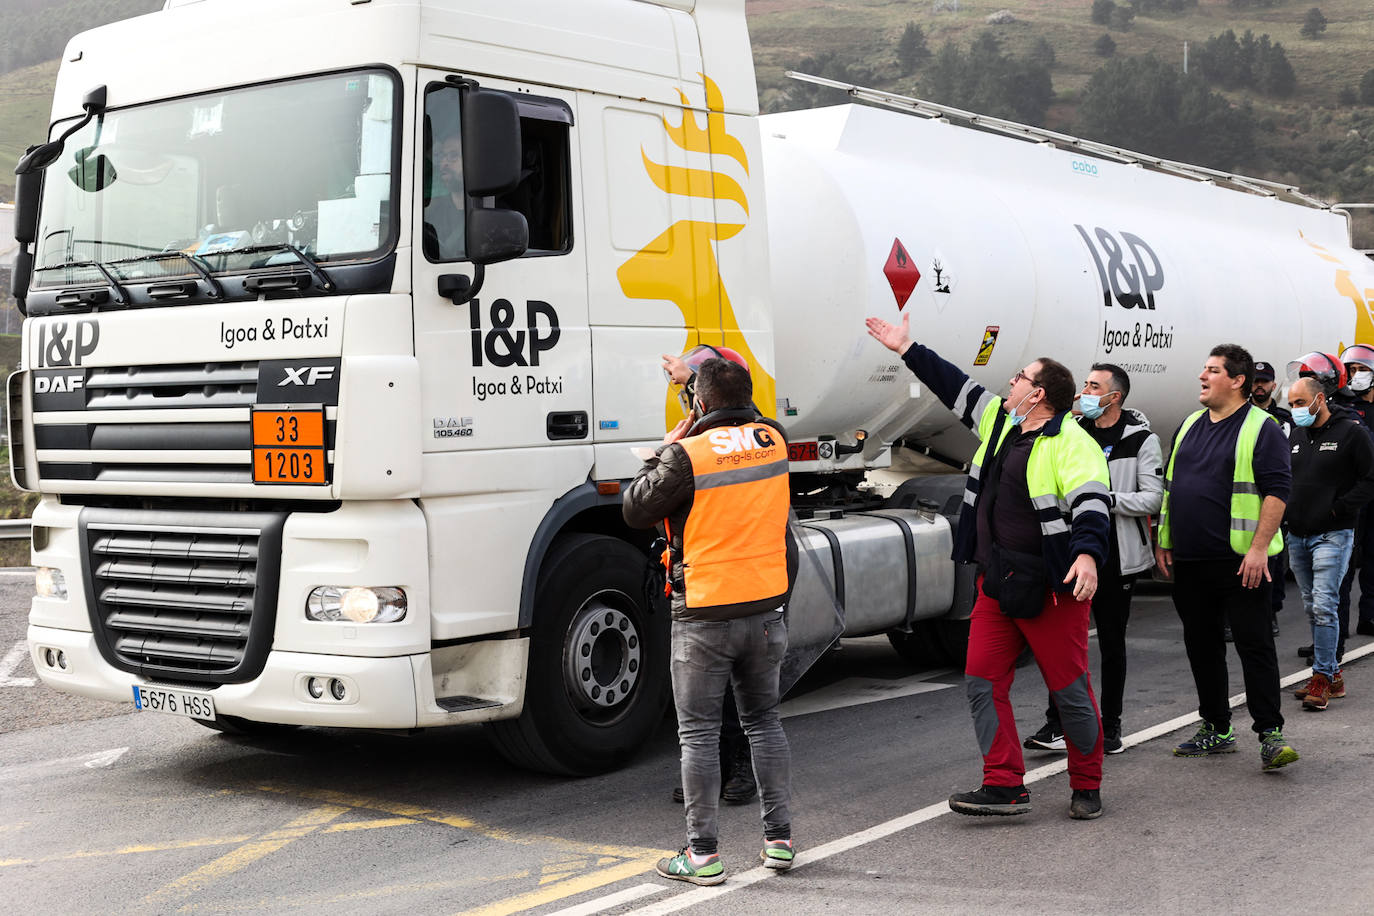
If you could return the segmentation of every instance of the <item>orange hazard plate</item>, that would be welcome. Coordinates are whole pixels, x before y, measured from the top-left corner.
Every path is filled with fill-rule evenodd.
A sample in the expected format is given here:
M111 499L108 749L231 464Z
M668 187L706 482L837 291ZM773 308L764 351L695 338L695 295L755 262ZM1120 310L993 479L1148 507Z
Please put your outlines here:
M325 422L323 406L305 408L254 408L252 415L253 442L254 450L253 477L255 483L322 485L328 484L325 444Z

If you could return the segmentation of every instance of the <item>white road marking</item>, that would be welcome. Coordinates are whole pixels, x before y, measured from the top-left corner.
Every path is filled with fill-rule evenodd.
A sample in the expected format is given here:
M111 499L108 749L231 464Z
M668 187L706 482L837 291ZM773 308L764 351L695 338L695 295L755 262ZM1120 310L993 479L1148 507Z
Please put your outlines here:
M11 765L0 767L0 782L12 781L31 776L38 777L47 777L60 770L86 768L94 769L110 767L129 751L129 747L121 747L69 757Z
M812 849L800 846L794 871L810 864L876 841L951 812L946 799ZM775 872L761 866L739 874L730 874L726 883L711 887L701 887L678 893L675 897L631 911L634 916L659 916L709 902L731 892L775 876ZM1134 733L1124 738L1124 745L1133 747L1200 721L1196 712L1178 717ZM1024 781L1027 785L1067 771L1067 756L1027 772ZM1347 663L1374 653L1374 642L1346 651L1344 659ZM1287 687L1305 680L1311 676L1311 669L1307 668L1282 678L1279 687ZM1246 694L1242 693L1229 698L1231 708L1244 704Z
M13 578L22 579L26 578L32 580L37 572L33 567L27 568L12 568L0 569L0 578Z
M931 677L951 673L948 669L898 679L848 678L780 704L779 708L780 716L784 718L859 705L928 692L952 688L951 684L925 682Z
M12 673L28 655L28 644L26 640L20 640L0 661L0 687L34 687L36 683L36 678L25 678L13 677Z
M548 916L592 916L605 910L640 899L667 891L668 887L651 884L641 884L616 893L604 896L587 902L550 913Z

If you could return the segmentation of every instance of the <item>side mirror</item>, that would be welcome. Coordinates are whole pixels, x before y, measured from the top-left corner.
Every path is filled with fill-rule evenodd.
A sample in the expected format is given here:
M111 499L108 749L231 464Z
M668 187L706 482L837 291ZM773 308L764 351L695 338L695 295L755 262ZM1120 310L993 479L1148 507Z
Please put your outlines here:
M36 240L42 179L42 173L27 172L16 175L15 185L14 237L22 246L32 243Z
M107 86L101 85L88 91L84 97L82 105L85 115L81 120L70 127L58 138L30 149L20 160L15 171L17 175L44 169L58 158L62 152L67 138L85 126L96 116L104 113L107 103Z
M476 198L496 196L513 190L520 181L521 153L521 139L518 109L513 98L503 93L475 88L464 93L462 116L463 126L463 177L467 196Z
M470 209L466 216L466 255L475 264L484 265L517 258L526 251L528 246L528 226L525 216L518 211L502 209Z
M11 295L15 300L21 314L27 315L25 302L33 268L34 260L33 254L28 251L26 246L21 246L15 255L12 266L11 281Z

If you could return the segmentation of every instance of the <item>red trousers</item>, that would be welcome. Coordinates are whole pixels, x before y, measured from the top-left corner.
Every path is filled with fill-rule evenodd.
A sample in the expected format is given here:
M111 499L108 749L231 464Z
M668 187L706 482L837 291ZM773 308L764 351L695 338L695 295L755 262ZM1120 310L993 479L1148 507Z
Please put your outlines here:
M1099 789L1102 775L1103 750L1100 714L1090 683L1087 645L1090 602L1078 601L1069 596L1048 592L1042 614L1025 620L1004 616L997 601L983 594L980 579L978 596L972 611L966 670L966 684L976 732L984 759L984 785L1021 786L1026 769L1009 696L1018 655L1028 644L1059 710L1066 736L1071 789Z

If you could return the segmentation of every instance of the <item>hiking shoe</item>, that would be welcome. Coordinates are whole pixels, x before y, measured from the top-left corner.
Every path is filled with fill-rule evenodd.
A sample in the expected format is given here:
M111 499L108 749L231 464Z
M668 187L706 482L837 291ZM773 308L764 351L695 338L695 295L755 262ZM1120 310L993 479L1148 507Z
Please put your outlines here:
M720 884L725 880L723 865L718 854L712 854L702 864L694 864L691 858L690 847L685 847L675 856L659 859L656 868L658 874L669 879L678 880L704 886Z
M1223 638L1225 642L1233 642L1233 635L1229 624L1224 624L1223 633Z
M1280 730L1276 728L1260 734L1260 751L1263 770L1268 771L1278 769L1300 759L1297 751L1287 744L1285 739Z
M1215 754L1232 753L1236 752L1236 740L1233 729L1230 725L1224 732L1220 732L1209 723L1203 721L1193 737L1173 748L1173 755L1183 757L1201 757Z
M1301 658L1310 659L1314 657L1314 646L1311 644L1297 648L1297 656Z
M1331 688L1331 680L1325 675L1319 673L1313 675L1308 684L1307 693L1302 702L1305 709L1317 711L1326 709L1330 698Z
M1124 752L1125 746L1121 736L1121 730L1119 726L1104 730L1103 745L1104 753L1110 755L1119 754Z
M1342 671L1338 670L1331 680L1330 695L1331 699L1343 698L1346 696L1345 683Z
M1069 811L1070 818L1083 820L1096 818L1102 815L1102 805L1100 795L1100 789L1073 789Z
M983 785L979 789L969 792L955 794L949 798L949 806L954 812L974 816L1009 816L1022 814L1031 810L1030 795L1023 785L1010 787Z
M1025 749L1059 752L1066 752L1065 736L1061 729L1047 723L1038 731L1024 740L1023 745Z
M757 788L752 765L750 746L745 741L731 754L725 777L722 784L721 798L727 805L745 805L756 796Z
M794 858L794 850L792 840L768 840L759 854L766 868L781 870L787 870L792 866Z

